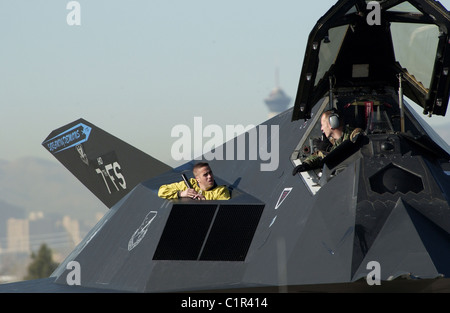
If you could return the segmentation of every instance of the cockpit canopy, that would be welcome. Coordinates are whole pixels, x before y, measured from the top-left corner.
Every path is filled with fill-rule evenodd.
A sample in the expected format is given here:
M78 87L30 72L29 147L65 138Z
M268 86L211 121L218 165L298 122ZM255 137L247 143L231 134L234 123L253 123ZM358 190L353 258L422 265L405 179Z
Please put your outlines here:
M401 79L403 94L422 107L425 114L445 116L449 100L450 78L450 14L440 2L432 0L382 0L378 1L358 0L339 0L318 22L311 33L308 41L293 114L292 120L309 119L312 107L330 90L349 89L358 90L363 88L376 90L391 87L398 89Z

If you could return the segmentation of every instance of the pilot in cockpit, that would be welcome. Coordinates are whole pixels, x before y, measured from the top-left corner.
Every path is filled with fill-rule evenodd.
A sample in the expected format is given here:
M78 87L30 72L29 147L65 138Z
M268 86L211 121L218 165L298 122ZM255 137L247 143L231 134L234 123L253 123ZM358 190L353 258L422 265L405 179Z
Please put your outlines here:
M353 128L348 125L344 125L336 110L332 109L324 112L321 117L321 130L324 135L329 141L328 147L324 141L321 147L315 152L303 161L303 163L294 168L292 173L294 176L298 173L322 167L322 161L325 156L336 148L345 141L350 140L355 143L360 135L364 133L361 128Z

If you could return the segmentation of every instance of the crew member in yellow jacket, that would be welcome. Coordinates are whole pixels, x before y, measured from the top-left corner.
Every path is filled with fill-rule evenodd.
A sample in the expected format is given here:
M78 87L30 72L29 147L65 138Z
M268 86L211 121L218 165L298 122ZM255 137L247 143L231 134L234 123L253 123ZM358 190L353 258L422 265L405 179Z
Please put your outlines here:
M199 163L194 166L193 171L194 177L189 180L192 187L189 190L184 181L167 185L163 185L159 188L158 195L159 197L167 199L172 199L189 198L199 200L229 200L230 196L229 189L225 186L218 186L215 181L212 171L208 163Z

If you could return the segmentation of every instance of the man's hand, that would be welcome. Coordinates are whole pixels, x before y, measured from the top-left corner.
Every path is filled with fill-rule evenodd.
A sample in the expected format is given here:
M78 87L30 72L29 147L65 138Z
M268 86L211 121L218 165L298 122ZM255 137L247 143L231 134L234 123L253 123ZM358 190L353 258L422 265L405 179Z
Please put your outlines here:
M193 198L195 200L206 200L206 198L204 197L205 196L199 193L196 194L198 195Z
M292 174L294 177L297 173L307 171L311 169L311 167L308 163L305 163L301 164L295 167L293 171L292 170Z
M180 198L188 198L200 200L206 200L206 199L203 195L198 193L193 189L187 189L185 190L180 192L179 194Z

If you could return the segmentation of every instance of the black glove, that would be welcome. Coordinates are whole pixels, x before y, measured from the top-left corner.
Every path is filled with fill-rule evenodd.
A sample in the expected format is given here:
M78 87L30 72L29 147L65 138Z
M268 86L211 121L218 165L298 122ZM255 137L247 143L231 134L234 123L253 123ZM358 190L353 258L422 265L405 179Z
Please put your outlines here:
M311 169L311 167L308 163L305 163L301 164L295 167L293 171L292 170L292 174L294 177L297 173L307 171Z
M313 140L313 144L316 148L317 150L325 152L328 152L332 145L330 141L323 135L321 139L317 138Z

